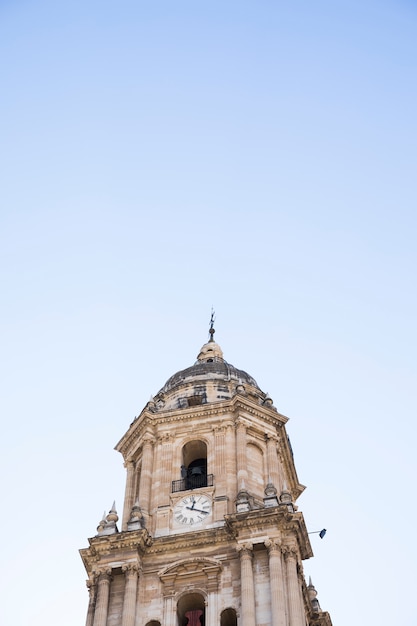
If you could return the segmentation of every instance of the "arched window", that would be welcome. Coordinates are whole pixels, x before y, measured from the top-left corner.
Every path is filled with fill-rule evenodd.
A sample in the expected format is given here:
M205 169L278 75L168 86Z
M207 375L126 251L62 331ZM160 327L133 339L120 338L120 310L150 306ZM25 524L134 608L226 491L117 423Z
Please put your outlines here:
M182 476L185 480L185 489L191 489L207 486L207 446L202 440L194 440L184 445L182 452Z
M172 483L172 492L196 489L202 487L213 486L213 474L208 474L207 459L207 446L205 442L197 439L189 442L184 445L181 452L181 457L180 480L174 480Z
M237 626L237 615L235 609L231 608L226 608L226 609L222 611L221 616L220 622L220 626Z
M180 598L177 605L178 626L205 626L205 604L203 596L198 593L190 593Z

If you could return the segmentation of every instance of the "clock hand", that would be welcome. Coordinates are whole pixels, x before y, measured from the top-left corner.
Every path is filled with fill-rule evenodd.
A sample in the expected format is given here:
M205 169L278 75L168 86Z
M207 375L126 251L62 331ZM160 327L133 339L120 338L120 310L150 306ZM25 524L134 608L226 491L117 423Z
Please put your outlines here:
M185 507L189 510L192 510L200 513L207 514L210 512L198 509L195 509L194 506L195 503L194 502L192 507L187 507L189 506Z

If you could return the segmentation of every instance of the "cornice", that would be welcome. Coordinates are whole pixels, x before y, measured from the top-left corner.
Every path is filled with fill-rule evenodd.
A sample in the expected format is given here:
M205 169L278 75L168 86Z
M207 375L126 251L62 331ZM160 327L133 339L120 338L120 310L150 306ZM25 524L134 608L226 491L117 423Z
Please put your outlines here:
M107 557L110 557L120 551L136 551L142 556L152 543L151 537L146 529L142 529L137 531L122 532L102 537L94 537L89 539L89 547L80 550L80 555L88 572L90 564L96 563Z
M318 613L312 613L310 616L309 626L332 626L332 622L330 616L328 612L322 612Z
M196 531L191 531L184 533L155 538L152 544L147 550L147 555L165 553L163 554L175 553L181 550L188 550L191 548L212 546L230 542L231 537L226 528L222 527L223 528L207 529Z
M207 529L153 538L148 533L145 529L132 532L127 531L113 535L89 539L90 546L79 551L87 572L91 571L98 563L115 557L119 558L119 553L123 551L134 551L139 553L142 557L152 555L177 553L182 550L187 551L191 548L207 547L227 543L232 539L225 526L221 528Z
M271 527L275 530L279 530L285 535L295 536L300 550L301 558L306 559L311 558L313 554L307 530L303 516L301 512L291 513L283 506L273 507L273 508L253 510L245 513L238 513L225 516L226 525L230 534L237 540L241 537L246 536L253 536L253 530L257 528L268 534Z
M188 407L184 409L149 411L148 404L141 413L131 424L128 430L115 447L123 456L126 461L130 460L142 443L141 439L147 430L150 436L158 436L159 426L166 426L199 418L206 420L211 417L216 417L231 413L235 417L247 418L248 427L260 432L259 425L251 423L250 418L256 418L269 425L275 430L282 427L289 419L267 405L260 405L243 395L237 393L231 400L220 402L213 402L195 407ZM240 415L239 411L243 411L244 415Z

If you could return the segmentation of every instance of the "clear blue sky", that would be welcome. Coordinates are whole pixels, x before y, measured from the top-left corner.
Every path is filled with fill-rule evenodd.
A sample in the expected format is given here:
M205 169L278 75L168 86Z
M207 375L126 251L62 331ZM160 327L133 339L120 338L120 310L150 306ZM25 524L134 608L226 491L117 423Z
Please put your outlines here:
M304 563L306 575L312 575L322 608L330 611L334 625L417 626L415 602L416 352L416 216L417 4L410 0L287 2L185 1L121 2L4 0L0 2L1 99L0 114L1 396L2 553L0 623L5 626L73 626L84 623L87 607L86 578L78 551L94 533L103 510L122 503L125 476L121 458L113 449L133 418L172 373L193 363L207 336L211 305L217 311L216 336L228 361L251 373L287 417L300 481L308 487L298 502L310 530L329 529L324 540L311 536L315 558Z

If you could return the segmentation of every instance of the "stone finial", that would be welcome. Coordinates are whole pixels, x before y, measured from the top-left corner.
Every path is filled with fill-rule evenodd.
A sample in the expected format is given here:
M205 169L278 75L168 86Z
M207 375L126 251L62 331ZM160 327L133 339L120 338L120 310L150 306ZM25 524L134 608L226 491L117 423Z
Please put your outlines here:
M321 610L318 599L317 598L317 592L312 582L311 575L309 578L309 583L307 589L312 608L315 613L321 612Z
M117 522L119 518L117 513L115 505L115 501L114 501L108 515L107 514L106 520L109 522Z
M250 510L250 503L249 494L245 486L244 479L241 483L241 488L237 494L236 505L236 510L238 513L242 512L246 512Z
M288 489L285 481L284 480L283 488L279 498L281 504L287 506L287 508L290 512L294 512L294 507L291 493Z
M102 518L97 527L97 531L99 535L101 534L105 527L106 523L106 513L104 510Z
M277 506L279 505L277 494L277 490L271 481L270 477L268 483L266 486L264 492L266 497L264 499L264 506L267 508Z
M107 516L103 513L103 519L100 523L97 529L98 531L98 536L103 536L117 533L119 532L116 523L119 518L115 506L115 502L114 502Z
M271 481L271 480L270 476L268 482L264 491L265 495L270 496L274 496L277 494L277 490Z
M145 523L143 515L140 507L137 499L131 511L130 517L127 523L127 530L130 531L139 530L145 527Z

